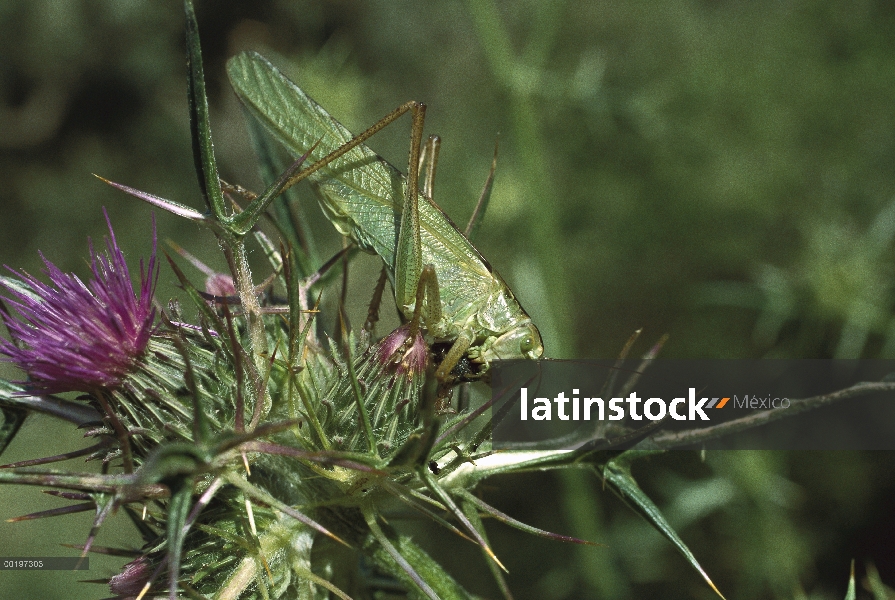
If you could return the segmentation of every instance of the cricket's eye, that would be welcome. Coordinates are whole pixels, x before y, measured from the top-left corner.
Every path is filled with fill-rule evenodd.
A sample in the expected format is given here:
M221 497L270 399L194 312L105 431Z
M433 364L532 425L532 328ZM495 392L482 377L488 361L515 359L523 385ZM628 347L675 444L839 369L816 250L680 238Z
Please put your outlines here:
M530 323L523 323L504 334L494 341L489 351L490 355L498 359L537 359L544 353L539 333L534 325Z
M520 343L520 351L524 354L530 351L534 348L534 341L532 336L525 336Z

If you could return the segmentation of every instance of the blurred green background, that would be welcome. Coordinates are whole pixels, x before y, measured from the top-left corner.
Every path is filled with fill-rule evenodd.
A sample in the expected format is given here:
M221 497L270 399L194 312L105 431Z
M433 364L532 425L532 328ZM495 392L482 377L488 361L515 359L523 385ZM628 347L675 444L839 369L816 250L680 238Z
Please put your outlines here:
M351 130L361 130L409 98L428 103L427 129L443 137L435 199L457 223L465 224L487 176L495 141L499 135L500 151L492 203L476 244L504 276L541 329L550 357L613 357L636 328L644 328L641 351L667 332L666 357L895 357L895 264L895 4L890 2L798 0L636 2L413 2L264 0L197 2L221 177L257 190L261 186L238 104L228 87L223 63L239 50L254 49L269 57ZM181 6L174 0L2 0L0 12L0 262L35 273L40 269L38 249L65 270L86 273L87 235L98 241L107 232L100 208L105 205L129 258L149 255L150 208L101 184L92 173L200 208L188 132ZM637 467L637 475L728 598L843 598L850 559L875 562L886 582L895 582L895 458L887 453L736 453L695 456L676 452ZM492 525L489 529L518 598L711 598L711 592L661 537L590 477L577 474L534 474L486 482L485 498L500 509L537 526L610 544L608 548L570 548ZM97 598L108 592L74 580L110 576L121 561L97 562L89 576L0 574L0 598ZM47 555L46 543L82 543L90 518L60 517L54 521L0 526L0 555ZM407 524L474 592L497 597L476 549L425 523ZM77 448L80 434L38 418L30 419L3 462ZM213 267L224 269L213 237L191 225L156 212L159 238L176 240ZM404 169L409 125L403 122L373 139L370 146ZM36 510L39 494L33 489L0 489L0 519ZM315 231L335 250L340 242L319 215ZM109 530L107 545L128 544L128 525ZM160 299L176 294L170 271L163 271ZM368 288L354 287L358 305L366 301Z

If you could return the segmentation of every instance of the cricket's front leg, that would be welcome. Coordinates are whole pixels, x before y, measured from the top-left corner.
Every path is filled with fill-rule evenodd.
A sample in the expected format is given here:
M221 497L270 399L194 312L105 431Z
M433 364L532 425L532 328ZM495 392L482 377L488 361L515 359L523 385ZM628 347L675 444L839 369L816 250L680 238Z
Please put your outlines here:
M450 377L451 372L470 347L474 339L470 332L464 330L457 336L445 357L437 369L435 375L440 382L447 382Z
M415 340L421 324L423 321L430 332L438 330L438 325L442 318L440 293L436 271L430 263L423 268L417 286L414 312L409 325L408 341ZM436 414L451 412L450 405L452 393L456 379L451 375L454 368L463 357L469 348L474 338L471 333L464 330L456 338L435 373L438 384L435 403Z
M414 339L417 331L423 323L430 332L436 329L442 318L440 292L437 275L434 266L430 264L424 266L417 283L414 310L410 323L410 327L408 339ZM470 331L462 330L454 341L444 359L436 371L436 376L440 382L444 383L448 381L451 372L470 347L475 338Z
M414 310L409 326L409 336L414 337L423 323L431 331L442 318L439 286L436 273L432 265L426 265L422 270L417 283Z
M423 319L430 332L442 317L439 286L434 266L430 264L424 266L423 262L419 205L419 176L425 109L425 105L419 104L413 107L413 122L408 167L408 177L401 217L395 263L395 294L398 307L408 306L411 299L415 299L414 312L411 322L409 339L414 339ZM471 332L461 331L435 374L440 382L447 382L451 372L475 340ZM438 138L429 141L427 154L431 162L427 170L426 192L431 196L438 142Z
M419 205L419 168L425 112L425 105L417 104L413 109L413 118L407 180L403 202L395 258L394 274L396 300L399 307L408 306L417 294L423 270L423 257Z

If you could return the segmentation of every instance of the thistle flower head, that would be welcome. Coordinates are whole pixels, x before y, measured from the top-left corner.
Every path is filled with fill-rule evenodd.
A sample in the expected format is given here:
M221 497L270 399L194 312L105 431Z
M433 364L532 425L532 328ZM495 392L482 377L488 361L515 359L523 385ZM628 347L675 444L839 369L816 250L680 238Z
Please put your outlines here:
M133 366L148 344L155 315L152 298L158 272L155 251L155 235L153 223L153 251L147 268L140 262L141 280L139 294L134 293L128 268L106 213L110 236L106 241L107 253L99 254L90 246L92 276L86 285L74 274L63 272L41 254L49 283L43 283L32 276L10 269L21 281L2 278L0 282L9 295L4 301L15 310L17 316L6 310L0 311L14 342L0 340L0 352L29 375L29 384L33 389L49 393L68 391L91 391L98 387L116 387Z
M152 565L147 557L142 556L124 565L121 572L113 576L109 581L109 586L112 593L119 597L136 597L142 590L152 573Z
M410 379L424 374L428 365L429 351L421 331L418 328L414 339L410 341L410 325L403 325L395 330L383 339L377 346L377 357L380 363L394 365L396 374L406 374Z

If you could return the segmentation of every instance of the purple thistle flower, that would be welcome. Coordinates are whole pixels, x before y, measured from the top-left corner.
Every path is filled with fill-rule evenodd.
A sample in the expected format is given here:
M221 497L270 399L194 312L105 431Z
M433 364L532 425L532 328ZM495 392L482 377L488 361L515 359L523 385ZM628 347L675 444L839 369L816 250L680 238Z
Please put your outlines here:
M380 363L394 366L396 374L406 374L409 380L424 374L428 365L429 353L422 332L418 329L414 339L410 341L410 325L403 325L396 329L377 344L376 355Z
M136 559L124 565L121 572L111 577L109 581L110 591L118 597L135 598L142 590L145 585L149 580L152 573L152 569L149 560L146 556L141 556Z
M41 254L49 284L44 284L32 276L6 267L21 279L22 283L0 279L0 283L12 297L4 299L19 314L14 317L6 308L0 312L14 342L0 339L0 353L28 374L30 388L47 393L70 391L94 391L97 387L117 387L144 351L149 340L155 315L152 299L157 278L155 222L153 218L153 249L147 270L140 260L140 296L134 293L124 256L117 243L108 214L104 211L110 234L106 241L107 253L99 255L90 243L92 277L86 286L77 276L63 272Z

